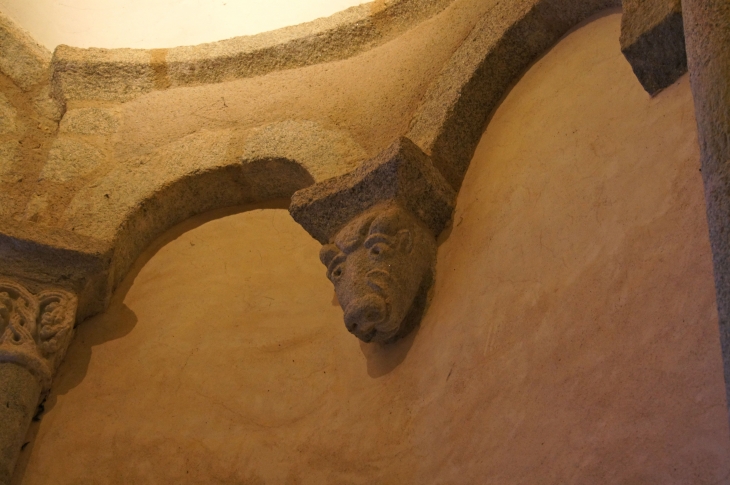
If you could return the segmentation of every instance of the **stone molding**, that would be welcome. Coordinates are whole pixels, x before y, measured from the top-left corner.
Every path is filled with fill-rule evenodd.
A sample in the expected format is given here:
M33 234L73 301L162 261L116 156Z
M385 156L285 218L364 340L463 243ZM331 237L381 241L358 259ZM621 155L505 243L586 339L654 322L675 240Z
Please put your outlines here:
M456 194L433 166L430 160L413 142L406 138L400 138L379 155L365 162L353 171L308 187L294 193L290 209L293 218L321 243L325 244L348 222L371 207L388 200L396 200L406 209L412 212L437 237L448 223L454 206Z
M624 0L620 40L622 52L631 66L638 79L646 91L653 96L676 81L680 76L687 72L687 62L682 15L682 8L680 0Z
M3 332L0 336L0 362L10 362L18 364L29 370L38 380L43 390L48 392L54 374L61 362L72 338L76 317L77 301L76 296L63 290L55 289L44 290L34 296L23 285L0 277L0 328Z
M166 49L126 49L76 48L62 45L56 48L52 62L52 92L58 101L83 100L127 101L144 94L157 90L208 83L216 83L261 75L275 71L300 67L347 58L380 44L445 9L453 0L391 0L363 4L321 19L264 33L193 46L185 46Z
M406 136L432 158L434 165L454 189L458 190L474 151L490 117L509 88L533 61L552 46L573 27L600 11L621 6L620 0L504 0L497 3L477 24L448 62L437 79L430 86L414 116Z

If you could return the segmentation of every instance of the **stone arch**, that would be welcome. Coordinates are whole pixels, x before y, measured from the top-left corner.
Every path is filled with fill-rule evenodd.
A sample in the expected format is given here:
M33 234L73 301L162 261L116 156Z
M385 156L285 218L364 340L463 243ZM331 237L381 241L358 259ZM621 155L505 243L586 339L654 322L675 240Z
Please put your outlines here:
M519 0L514 2L499 2L479 20L470 34L444 67L440 75L429 88L414 116L407 136L432 158L434 165L454 188L458 190L474 151L491 115L511 86L532 62L545 52L570 30L592 15L609 8L621 7L620 0Z
M142 251L167 229L195 215L221 208L288 198L295 192L322 180L349 171L366 156L365 151L345 132L326 129L315 122L290 120L263 126L242 134L231 129L219 130L201 130L158 148L150 153L124 161L101 177L89 183L78 191L64 212L61 222L63 230L100 242L110 253L104 287L93 292L107 300Z
M149 92L176 87L221 82L262 75L279 70L296 68L350 57L387 41L445 9L454 0L392 0L394 1L365 3L321 19L254 35L240 37L192 46L183 46L166 49L84 49L61 45L55 50L51 64L52 91L55 98L63 104L71 100L110 100L127 101Z

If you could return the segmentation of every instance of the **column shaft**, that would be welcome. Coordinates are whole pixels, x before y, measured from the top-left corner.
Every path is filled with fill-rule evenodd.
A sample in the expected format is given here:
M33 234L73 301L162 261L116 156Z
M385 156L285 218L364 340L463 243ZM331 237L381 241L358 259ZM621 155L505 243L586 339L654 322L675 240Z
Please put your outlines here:
M709 232L712 251L721 341L724 363L727 396L730 404L730 2L726 0L683 0L682 4L688 65L697 121Z
M15 465L28 429L37 407L41 392L41 387L38 379L25 368L14 363L4 362L0 364L0 484L4 485L10 483Z

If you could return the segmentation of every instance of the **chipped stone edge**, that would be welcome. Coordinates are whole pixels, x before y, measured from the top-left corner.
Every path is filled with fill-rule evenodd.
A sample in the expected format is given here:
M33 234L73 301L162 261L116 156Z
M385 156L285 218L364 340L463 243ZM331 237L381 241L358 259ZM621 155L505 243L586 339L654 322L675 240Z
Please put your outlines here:
M33 86L47 79L51 58L51 53L37 42L24 30L8 16L0 12L0 71L7 76L25 92Z
M211 43L165 49L125 49L77 48L61 45L56 48L52 61L52 92L58 101L81 100L128 101L149 92L175 87L221 82L261 75L278 70L289 69L346 58L378 45L446 8L454 0L392 0L379 10L376 5L380 2L371 2L347 9L334 15L298 25L250 36L243 36Z

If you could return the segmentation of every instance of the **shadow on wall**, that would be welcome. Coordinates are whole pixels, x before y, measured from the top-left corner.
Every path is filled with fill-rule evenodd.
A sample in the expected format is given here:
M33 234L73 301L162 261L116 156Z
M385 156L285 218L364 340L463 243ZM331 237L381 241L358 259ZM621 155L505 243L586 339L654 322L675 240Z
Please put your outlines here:
M179 224L158 237L136 260L114 293L109 306L105 312L90 319L77 326L75 335L49 395L41 405L30 427L16 466L12 484L21 484L36 440L43 414L53 409L59 396L63 396L80 384L85 378L92 355L94 347L127 336L134 328L138 321L137 316L124 302L128 292L142 268L165 246L185 233L213 220L239 213L257 209L285 209L289 207L290 199L275 199L268 202L220 209L193 217Z
M376 343L369 343L359 342L360 348L367 361L367 371L369 376L375 379L385 376L397 368L405 359L412 346L420 328L419 324L405 337L395 342L386 344Z

